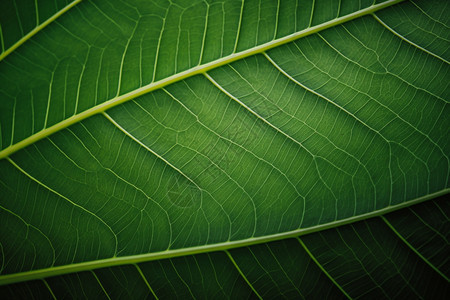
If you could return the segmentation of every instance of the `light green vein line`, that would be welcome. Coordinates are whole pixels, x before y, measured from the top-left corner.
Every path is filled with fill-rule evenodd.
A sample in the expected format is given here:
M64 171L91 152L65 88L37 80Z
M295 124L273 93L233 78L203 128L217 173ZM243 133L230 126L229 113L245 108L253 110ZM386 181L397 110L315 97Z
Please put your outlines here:
M225 252L237 270L240 274L243 279L245 280L248 285L256 295L259 299L263 299L256 290L243 273L241 269L239 267L229 251L227 250L225 250Z
M435 228L427 222L419 215L413 210L411 208L411 211L415 216L416 217L427 227L431 230L437 235L444 240L445 240L446 243L448 243L448 241L446 236L447 235L440 232ZM440 206L436 204L437 208L438 207ZM446 217L448 220L447 216Z
M0 250L1 256L0 258L2 259L1 261L0 268L0 272L3 272L5 268L6 261L5 256L5 249L4 251L3 246L1 242L0 244Z
M46 189L51 192L65 200L74 206L78 208L92 216L98 220L113 234L115 241L115 253L117 253L118 243L117 236L116 234L108 224L102 219L94 213L88 210L82 206L74 202L68 198L41 182L23 169L18 165L11 159L7 158L8 161L22 173L28 177L30 179ZM1 281L1 275L0 277L0 283Z
M0 40L2 52L3 52L5 48L4 43L3 33L1 23L0 25Z
M134 265L138 271L145 283L148 288L152 294L156 299L159 299L151 287L145 276L142 271L138 265L139 264L134 264Z
M65 274L96 269L101 268L152 261L183 256L227 250L242 247L290 238L294 238L300 236L364 220L375 217L417 204L450 193L450 187L437 192L430 194L398 204L364 214L336 221L307 228L303 228L281 233L269 235L219 243L178 249L171 249L163 251L129 256L115 257L58 266L18 273L3 275L0 276L0 286L13 283L38 279Z
M189 285L187 283L179 273L172 260L169 260L170 263L173 269L180 280L186 287L187 288L189 292L192 297L192 299L196 299L195 295L193 294L191 289Z
M244 5L244 0L241 0L241 6L239 20L237 31L236 37L235 39L235 43L233 51L233 53L236 53L239 40L239 36L240 36L243 13Z
M425 11L418 5L413 1L410 1L411 3L425 15L430 19L435 22L439 24L440 24L448 29L450 28L449 26L437 19L436 19ZM443 12L446 13L446 11Z
M426 258L403 237L395 228L384 216L379 216L395 234L416 254L426 263L435 271L441 276L448 282L450 282L449 278L444 274Z
M311 26L314 12L315 4L315 0L313 0L311 11L309 23L308 27L309 27Z
M34 29L24 36L7 50L0 54L0 61L2 60L11 53L40 31L73 7L77 4L81 2L83 0L75 0L62 9L55 14L40 25L34 28Z
M101 114L106 118L123 133L148 151L157 157L165 163L175 170L184 177L197 187L200 191L202 189L191 179L178 168L172 164L167 160L156 152L150 148L137 138L135 137L124 128L118 123L109 115L105 112Z
M39 11L38 0L36 0L34 1L35 9L36 23L36 27L39 26Z
M27 222L19 215L10 210L5 207L1 205L0 206L0 210L3 210L8 213L19 219L27 228L27 235L28 233L29 228L30 228L35 230L48 241L48 243L52 250L52 264L55 262L56 258L55 248L54 247L48 236L42 232L39 228ZM4 258L3 257L3 262L5 262Z
M200 65L158 81L154 82L122 95L111 99L64 120L50 127L44 129L34 134L15 144L11 145L0 151L0 159L5 158L17 151L42 139L48 136L80 121L130 100L150 92L198 74L201 74L213 69L230 63L256 54L262 53L268 50L329 28L375 12L379 10L401 2L406 0L391 0L371 6L356 12L326 22L266 43L238 53L234 53L206 64Z
M42 279L43 282L49 291L52 296L52 298L56 300L57 299L51 288L48 283L45 279Z
M206 2L207 8L205 19L204 30L203 29L202 45L200 51L199 59L198 64L199 66L202 62L204 53L206 37L207 35L208 23L210 7L210 4Z
M375 19L388 30L396 36L403 40L409 44L417 48L434 57L448 64L450 64L450 62L441 57L434 53L424 48L408 39L397 32L392 28L382 21L379 17L374 14L372 14Z
M91 273L94 277L98 283L105 294L107 298L111 300L111 299L109 295L100 281L98 277L95 272L91 270Z
M352 299L347 293L334 279L323 267L317 260L307 247L299 237L297 237L297 239L304 249L307 252L310 257L316 264L321 270L335 285L348 299Z

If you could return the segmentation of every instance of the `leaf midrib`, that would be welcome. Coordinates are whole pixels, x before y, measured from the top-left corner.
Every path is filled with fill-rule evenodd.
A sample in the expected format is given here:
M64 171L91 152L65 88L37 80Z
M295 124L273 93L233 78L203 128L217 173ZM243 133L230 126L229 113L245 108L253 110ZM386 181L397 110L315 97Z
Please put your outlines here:
M368 7L358 11L297 32L243 51L229 55L208 63L191 68L158 81L154 82L122 95L111 99L73 116L42 130L32 135L17 143L11 145L0 151L0 159L6 158L16 152L34 143L83 120L94 115L98 114L123 103L143 95L171 84L196 75L205 73L208 71L247 57L258 54L301 38L321 31L366 15L372 14L377 11L401 2L406 0L388 0L388 1Z
M307 228L294 230L286 232L234 241L229 241L220 243L184 248L163 251L143 254L109 258L70 264L35 270L5 275L0 276L0 286L14 283L46 278L48 277L115 266L125 265L190 255L227 250L291 238L295 238L304 235L353 223L371 218L377 217L439 197L450 193L450 187L442 190L426 195L395 205L387 207L367 213L328 223L314 226Z

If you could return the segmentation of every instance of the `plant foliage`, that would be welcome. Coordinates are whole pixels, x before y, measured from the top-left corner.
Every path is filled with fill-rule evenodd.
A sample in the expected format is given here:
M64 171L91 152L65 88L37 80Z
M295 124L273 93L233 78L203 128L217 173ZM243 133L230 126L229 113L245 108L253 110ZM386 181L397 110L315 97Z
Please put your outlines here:
M1 0L0 11L0 298L168 298L375 298L449 298L449 159L450 97L449 2L436 0L339 1L329 0L216 0L44 1Z

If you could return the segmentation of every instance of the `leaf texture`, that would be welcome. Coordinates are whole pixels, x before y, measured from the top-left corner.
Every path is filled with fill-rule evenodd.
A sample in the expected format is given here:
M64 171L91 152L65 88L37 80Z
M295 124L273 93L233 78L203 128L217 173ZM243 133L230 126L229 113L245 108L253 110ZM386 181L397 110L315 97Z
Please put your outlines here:
M0 293L8 298L289 298L447 298L449 294L449 166L449 32L448 3L444 1L181 1L86 1L67 3L31 2L27 4L11 0L1 4L0 117Z

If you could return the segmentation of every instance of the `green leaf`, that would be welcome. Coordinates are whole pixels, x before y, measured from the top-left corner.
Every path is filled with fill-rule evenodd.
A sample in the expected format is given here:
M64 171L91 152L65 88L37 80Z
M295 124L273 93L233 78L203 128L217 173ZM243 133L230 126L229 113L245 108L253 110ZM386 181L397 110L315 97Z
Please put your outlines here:
M449 3L437 1L231 1L21 1L7 0L0 3L0 220L0 294L7 298L320 298L448 298L450 270L449 253L449 111Z

